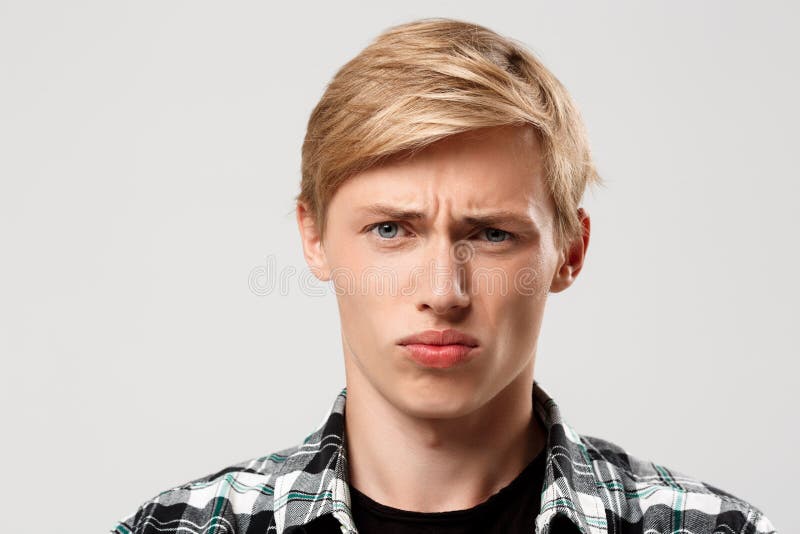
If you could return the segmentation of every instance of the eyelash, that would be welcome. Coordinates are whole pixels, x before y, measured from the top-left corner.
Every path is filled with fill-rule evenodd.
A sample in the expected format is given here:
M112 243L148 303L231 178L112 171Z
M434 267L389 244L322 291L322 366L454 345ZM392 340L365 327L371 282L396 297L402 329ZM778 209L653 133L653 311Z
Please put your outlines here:
M485 226L480 229L481 233L487 229L498 230L504 233L508 237L501 241L485 241L489 243L498 244L519 240L516 234L498 228ZM403 228L402 224L396 221L383 221L369 225L365 230L365 232L372 232L376 228L384 224L392 223L398 225L398 227ZM391 241L396 238L384 238L377 236L379 240L386 241Z

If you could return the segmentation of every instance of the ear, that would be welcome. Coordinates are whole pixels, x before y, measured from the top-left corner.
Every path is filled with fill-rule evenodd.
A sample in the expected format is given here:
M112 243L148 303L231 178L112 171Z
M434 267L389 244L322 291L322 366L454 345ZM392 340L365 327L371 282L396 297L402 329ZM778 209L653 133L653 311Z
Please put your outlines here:
M322 237L319 233L314 215L306 203L298 200L296 208L296 216L298 227L301 237L302 245L304 253L304 257L312 273L321 281L328 281L330 278L330 272L322 241Z
M590 218L587 212L582 208L578 208L578 215L582 229L582 233L570 241L560 253L559 264L554 274L550 289L550 293L556 293L562 291L571 285L581 270L584 263L586 252L588 248L590 233Z

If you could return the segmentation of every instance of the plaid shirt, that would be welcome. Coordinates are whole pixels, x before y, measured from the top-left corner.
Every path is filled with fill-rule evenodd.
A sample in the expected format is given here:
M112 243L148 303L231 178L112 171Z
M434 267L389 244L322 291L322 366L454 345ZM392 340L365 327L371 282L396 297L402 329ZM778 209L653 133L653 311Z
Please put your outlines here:
M564 534L577 531L584 534L661 533L774 534L775 528L762 511L747 502L708 484L658 464L636 458L611 442L577 433L563 418L557 405L538 383L533 382L533 405L548 431L544 486L530 491L541 491L541 507L530 534ZM110 531L119 534L191 533L226 534L356 533L350 506L346 447L344 439L345 388L340 392L323 424L299 445L228 467L220 471L167 490L147 501Z

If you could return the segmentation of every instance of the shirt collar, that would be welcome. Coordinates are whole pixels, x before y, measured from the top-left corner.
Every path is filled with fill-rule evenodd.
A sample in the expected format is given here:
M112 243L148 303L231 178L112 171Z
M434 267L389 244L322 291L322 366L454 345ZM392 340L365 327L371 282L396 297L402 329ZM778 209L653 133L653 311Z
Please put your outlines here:
M342 388L322 424L285 458L281 458L282 462L275 474L273 506L277 534L288 534L292 527L303 525L322 515L333 514L341 526L341 533L348 534L355 532L351 510L344 425L346 388ZM556 402L534 380L532 391L533 406L548 432L545 475L541 499L541 507L536 519L536 531L542 534L550 532L552 523L567 519L583 534L607 534L605 507L597 489L599 484L594 475L593 464L586 447L580 436L564 419Z

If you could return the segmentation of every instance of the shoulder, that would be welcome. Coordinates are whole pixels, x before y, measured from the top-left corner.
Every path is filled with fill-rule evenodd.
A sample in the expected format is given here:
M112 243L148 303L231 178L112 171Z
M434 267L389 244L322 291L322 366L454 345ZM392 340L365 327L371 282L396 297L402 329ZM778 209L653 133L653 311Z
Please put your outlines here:
M760 509L741 498L701 480L658 463L632 455L619 445L598 437L581 435L580 438L591 460L598 491L606 507L606 514L609 522L614 522L619 530L626 531L633 525L641 527L641 531L668 532L675 530L694 533L727 532L769 533L775 532L775 528Z
M142 504L132 513L120 521L112 528L111 532L121 534L146 534L166 532L197 533L211 530L220 534L252 532L266 532L273 520L273 496L276 476L286 460L298 450L299 445L277 451L265 456L249 459L223 468L214 472L162 491Z

